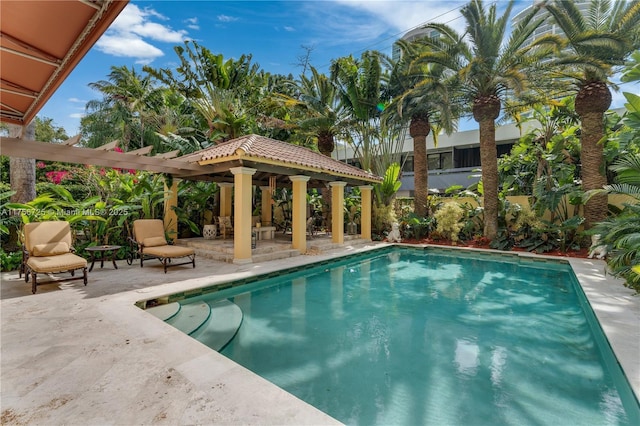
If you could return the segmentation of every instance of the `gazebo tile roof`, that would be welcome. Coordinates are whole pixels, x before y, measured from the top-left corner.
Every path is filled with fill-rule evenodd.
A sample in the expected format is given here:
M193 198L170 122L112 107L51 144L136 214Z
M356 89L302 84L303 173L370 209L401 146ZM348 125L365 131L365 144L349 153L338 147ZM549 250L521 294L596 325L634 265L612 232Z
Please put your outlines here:
M331 158L307 148L262 136L251 134L225 142L190 155L191 158L199 158L200 163L206 163L212 160L223 159L234 156L253 158L260 162L260 159L314 169L328 171L354 177L367 179L382 180L376 175L345 163Z

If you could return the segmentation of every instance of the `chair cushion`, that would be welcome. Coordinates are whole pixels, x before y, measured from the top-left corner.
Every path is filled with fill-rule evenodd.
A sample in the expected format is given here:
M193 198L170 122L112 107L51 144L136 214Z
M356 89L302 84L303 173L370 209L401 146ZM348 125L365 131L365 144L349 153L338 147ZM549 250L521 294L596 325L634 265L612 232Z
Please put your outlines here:
M72 253L63 254L54 256L29 257L26 264L34 271L38 273L48 273L69 271L86 267L87 263L86 259Z
M195 254L192 248L178 246L166 245L167 246L145 247L144 250L144 254L166 258L184 257Z
M64 254L70 252L70 248L67 242L61 241L60 242L39 244L33 246L33 256L54 256Z
M146 247L151 247L162 246L167 245L167 242L165 238L160 236L155 236L157 237L148 237L143 240L142 244Z
M31 256L34 254L33 250L36 245L64 242L70 247L72 246L72 236L69 223L65 221L46 221L44 222L32 222L24 225L24 236L25 247Z
M165 237L163 221L158 219L138 219L133 222L133 229L136 241L140 244L143 244L144 240L148 238L157 237Z

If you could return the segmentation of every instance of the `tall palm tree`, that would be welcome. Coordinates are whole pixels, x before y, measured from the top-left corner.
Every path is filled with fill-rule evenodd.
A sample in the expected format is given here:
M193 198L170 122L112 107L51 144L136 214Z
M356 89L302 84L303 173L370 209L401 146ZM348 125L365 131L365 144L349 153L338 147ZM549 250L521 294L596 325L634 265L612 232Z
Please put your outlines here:
M429 24L425 27L438 31L441 37L437 39L424 39L433 51L422 54L420 61L439 64L446 69L445 73L454 73L459 80L461 100L471 107L472 116L479 123L481 164L484 202L484 235L490 239L496 238L498 227L498 182L497 153L495 137L495 121L501 112L501 105L508 95L518 95L527 91L528 75L525 71L538 62L543 54L549 54L545 48L537 52L535 45L525 46L526 40L541 23L542 19L534 19L537 12L536 8L514 27L509 38L505 40L514 0L509 1L502 16L497 17L497 6L495 2L487 11L482 0L473 0L461 9L461 13L466 22L466 33L462 35L446 24Z
M546 8L557 24L563 31L566 48L553 63L568 70L568 76L574 80L576 92L575 108L581 119L582 127L581 143L582 183L584 190L600 189L607 184L603 157L604 115L612 101L609 78L613 75L616 67L623 66L626 58L640 46L640 1L609 0L593 0L587 14L583 15L575 4L569 1L548 1ZM587 229L607 217L607 198L604 193L590 199L585 206L585 218Z
M409 120L409 133L413 140L414 172L414 211L416 215L424 217L428 214L428 173L427 144L426 139L434 126L434 142L437 141L438 130L443 129L450 133L454 130L455 125L454 120L457 116L456 105L449 96L454 92L453 81L448 81L442 66L415 61L420 55L422 49L429 48L418 41L410 43L400 39L398 45L402 53L400 59L396 63L391 65L392 69L389 82L389 90L394 97L390 108L387 109L389 115L405 122ZM437 124L431 121L433 117Z

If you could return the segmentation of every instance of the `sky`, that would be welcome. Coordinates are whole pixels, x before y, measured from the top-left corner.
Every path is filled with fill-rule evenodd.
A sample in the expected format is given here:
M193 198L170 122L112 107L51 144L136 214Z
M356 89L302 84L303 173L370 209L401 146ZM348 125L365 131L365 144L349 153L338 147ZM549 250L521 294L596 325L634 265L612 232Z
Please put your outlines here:
M428 22L446 23L462 32L464 23L458 11L468 1L448 0L399 1L389 0L331 0L237 1L202 0L198 1L131 0L111 26L87 54L41 110L38 116L52 118L56 126L64 127L70 136L77 134L87 101L101 98L99 93L89 88L89 83L107 79L112 66L135 67L138 72L145 64L157 68L175 68L179 62L173 48L187 40L194 40L215 54L222 54L224 58L237 58L243 54L252 54L252 62L273 74L292 74L297 77L302 72L301 59L309 51L309 63L322 72L327 72L332 59L350 55L358 57L366 50L377 50L390 55L393 42L410 30ZM512 16L532 4L532 0L519 0L516 5ZM498 0L500 5L506 5L506 1Z

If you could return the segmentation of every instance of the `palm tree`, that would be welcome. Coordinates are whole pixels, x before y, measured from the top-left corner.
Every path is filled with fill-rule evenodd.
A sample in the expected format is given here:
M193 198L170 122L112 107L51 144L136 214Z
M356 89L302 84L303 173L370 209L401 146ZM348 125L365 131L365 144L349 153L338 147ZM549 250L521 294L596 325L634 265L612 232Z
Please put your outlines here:
M299 106L303 108L302 116L298 124L304 134L311 136L317 140L318 151L330 158L335 148L335 136L342 132L346 117L338 98L336 87L327 76L317 71L316 67L310 66L311 78L303 74L295 85L297 93L296 97L282 95L281 97L288 106Z
M457 117L456 105L450 98L453 88L445 78L444 70L442 66L414 61L426 47L418 41L410 43L400 39L398 45L402 53L400 60L393 64L388 88L394 97L391 107L387 109L389 115L405 122L409 117L409 133L413 140L414 172L414 210L416 215L423 217L428 215L428 168L426 139L434 126L434 143L437 143L437 134L439 130L443 129L450 133L454 130L454 118ZM431 118L436 118L437 123L432 123Z
M377 52L367 51L362 54L360 59L356 59L352 56L339 58L331 63L331 81L336 85L339 98L341 103L351 118L350 123L353 130L347 138L354 149L355 156L359 158L361 168L383 174L385 170L379 171L374 170L373 156L377 133L380 127L381 109L379 105L384 102L383 73L380 56Z
M528 14L513 30L508 40L504 41L514 0L509 2L503 15L498 17L495 3L486 11L482 0L473 0L460 11L466 22L466 33L462 35L446 24L429 24L425 27L438 31L441 37L437 39L425 39L424 43L434 50L423 53L419 61L438 64L445 68L445 73L453 73L459 81L461 100L471 107L472 116L479 123L481 164L484 201L484 235L490 239L496 238L498 227L498 183L497 152L495 138L495 121L500 114L502 102L510 95L519 95L527 92L529 75L526 71L540 61L541 57L549 53L548 49L537 49L536 45L525 46L526 40L541 23L541 19L534 19L537 9Z
M175 70L167 68L155 69L148 66L144 67L145 72L184 96L190 102L204 120L208 139L215 141L232 139L243 134L249 125L248 120L253 117L245 112L252 109L253 94L262 82L262 77L259 73L259 65L251 63L251 55L242 55L237 59L224 59L222 54L215 55L208 49L195 42L188 42L183 46L176 46L175 50L179 58L180 64Z
M137 73L134 68L112 66L108 79L90 83L89 86L103 94L103 100L93 100L87 103L87 110L90 111L89 116L96 114L93 118L83 119L83 126L89 129L92 134L97 132L98 136L97 141L90 141L89 146L95 144L100 145L106 142L100 135L101 123L108 123L107 132L116 130L116 134L108 135L122 139L122 147L125 151L129 150L131 144L138 149L145 146L144 136L145 132L145 118L147 111L151 110L154 103L157 98L157 89L153 87L151 76L143 76ZM133 140L135 125L140 136L138 141Z
M566 48L553 63L570 71L568 76L574 80L577 93L574 107L581 118L582 128L581 142L582 184L585 191L600 189L607 184L603 157L604 115L611 103L612 96L608 86L615 67L622 66L625 60L633 51L638 49L640 40L640 1L625 1L593 0L585 17L573 2L567 1L548 2L545 6L559 27L563 30ZM605 193L591 198L585 205L585 218L587 229L607 217L607 199Z

